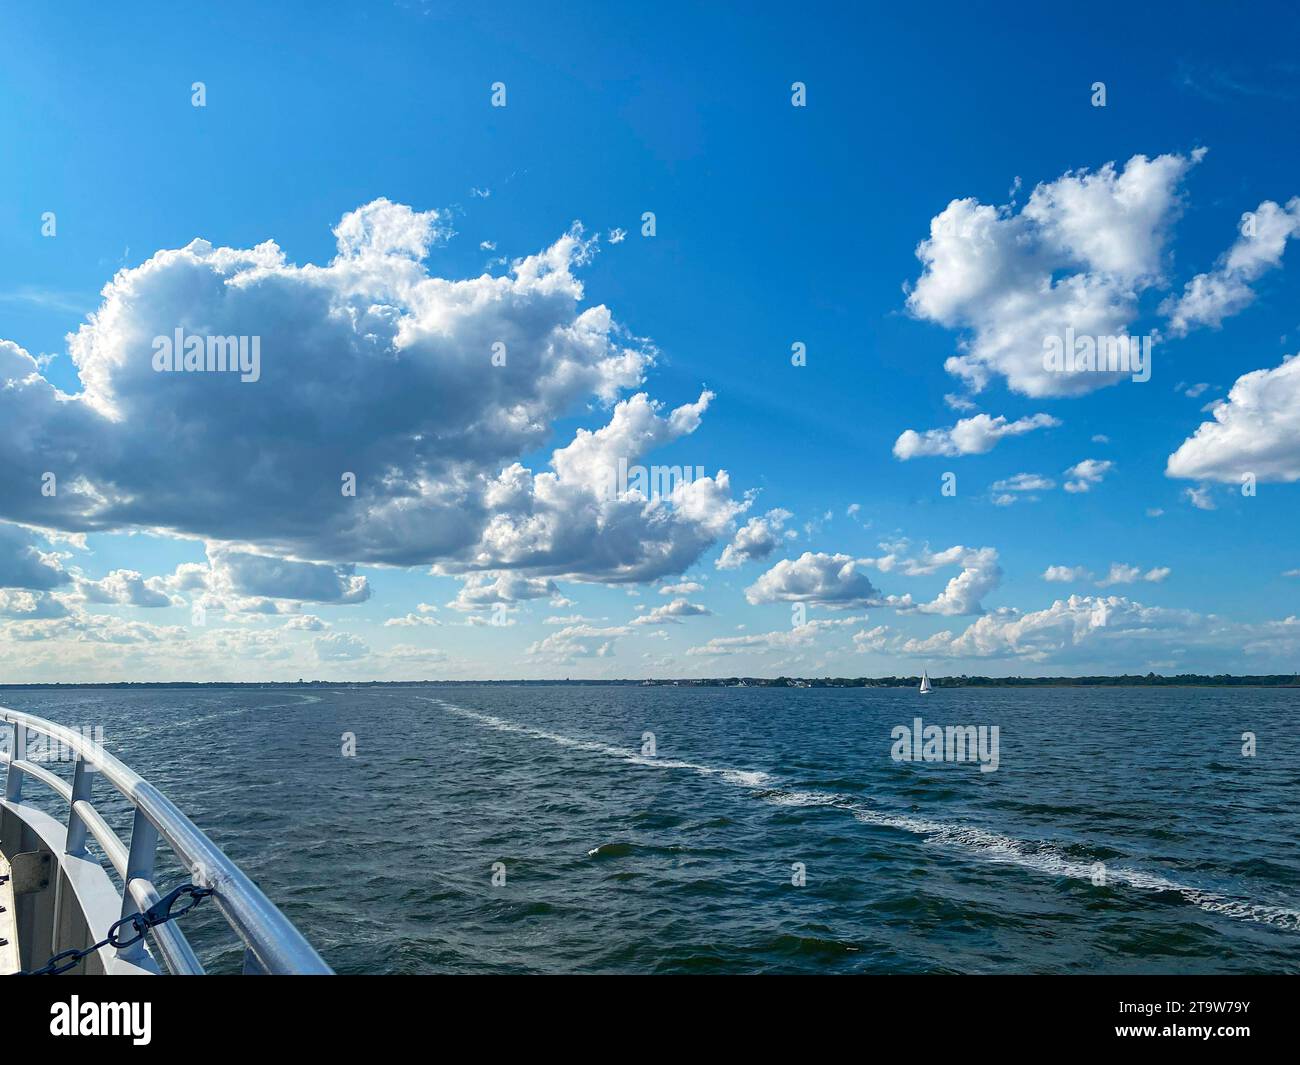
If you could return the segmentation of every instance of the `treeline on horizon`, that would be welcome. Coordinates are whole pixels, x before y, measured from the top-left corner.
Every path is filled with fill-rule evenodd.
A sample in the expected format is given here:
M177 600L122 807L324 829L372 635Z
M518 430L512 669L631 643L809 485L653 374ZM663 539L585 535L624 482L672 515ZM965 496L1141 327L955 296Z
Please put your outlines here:
M871 678L732 677L673 679L564 679L373 681L313 680L270 682L177 682L0 683L0 690L92 689L158 689L243 688L247 689L407 687L434 684L444 685L583 686L761 687L792 688L917 687L920 682L920 675ZM1167 676L1152 673L1069 677L990 677L965 675L930 678L933 688L981 687L1112 686L1300 687L1300 675L1257 675L1253 676L1185 674Z

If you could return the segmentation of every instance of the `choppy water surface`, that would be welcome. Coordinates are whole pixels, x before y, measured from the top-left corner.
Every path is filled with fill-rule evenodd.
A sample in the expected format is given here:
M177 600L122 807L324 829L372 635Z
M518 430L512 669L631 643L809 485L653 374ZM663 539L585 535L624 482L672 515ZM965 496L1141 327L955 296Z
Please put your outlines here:
M340 972L1300 972L1300 691L1185 689L940 690L925 698L897 689L798 690L595 687L430 686L394 689L2 692L0 703L76 726L103 726L107 746L164 790L260 884ZM999 725L1000 768L987 774L970 764L895 763L890 732L919 713L926 723ZM240 953L202 907L184 920L202 954L218 968L236 966ZM1257 736L1257 757L1242 757L1242 733ZM356 758L339 753L344 732L356 734ZM792 886L793 863L806 867L806 886ZM656 756L641 755L645 732L655 734ZM505 864L505 886L491 883L497 862Z

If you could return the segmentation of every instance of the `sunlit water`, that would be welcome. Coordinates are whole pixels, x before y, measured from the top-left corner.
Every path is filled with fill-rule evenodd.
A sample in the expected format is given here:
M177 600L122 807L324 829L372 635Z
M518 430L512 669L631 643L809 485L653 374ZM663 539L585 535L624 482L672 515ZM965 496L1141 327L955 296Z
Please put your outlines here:
M1300 768L1299 691L1184 689L943 689L923 698L903 689L792 690L601 687L431 686L377 689L0 692L0 703L76 726L103 726L107 746L164 790L250 874L340 972L1300 972ZM921 714L926 724L999 725L1000 768L983 774L976 764L894 762L890 730ZM184 918L199 952L218 969L236 967L241 953L208 905ZM1257 735L1257 756L1242 756L1242 733ZM342 757L343 733L356 734L356 757ZM642 756L644 733L654 733L655 756ZM792 885L795 862L806 870L806 885ZM493 886L493 864L504 865L505 885Z

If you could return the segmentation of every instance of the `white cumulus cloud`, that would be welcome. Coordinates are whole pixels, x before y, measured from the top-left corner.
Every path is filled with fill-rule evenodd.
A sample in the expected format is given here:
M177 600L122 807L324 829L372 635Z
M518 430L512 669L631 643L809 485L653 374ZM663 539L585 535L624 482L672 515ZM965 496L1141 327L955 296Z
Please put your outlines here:
M1269 270L1280 266L1287 241L1300 234L1300 197L1295 197L1283 207L1272 201L1263 201L1255 211L1243 216L1239 237L1211 272L1198 274L1187 283L1180 297L1171 297L1162 304L1160 311L1169 318L1170 331L1175 335L1184 335L1197 326L1219 327L1224 319L1240 312L1255 300L1252 283Z
M1212 406L1213 420L1205 422L1168 458L1166 473L1169 477L1238 484L1250 473L1260 482L1294 482L1300 479L1300 358L1291 357L1273 369L1255 370L1238 378L1225 400Z
M746 598L752 604L786 601L843 608L876 604L880 599L880 594L865 574L858 570L859 562L848 555L806 552L797 559L781 561L763 574L746 591Z
M1035 187L1023 209L988 206L970 198L953 200L931 223L929 237L916 248L924 269L909 294L908 307L914 315L966 333L960 354L949 357L945 367L973 391L982 390L994 377L1004 377L1010 389L1030 396L1079 395L1126 378L1124 373L1053 373L1043 367L1044 338L1064 336L1067 328L1086 336L1123 336L1138 314L1139 294L1161 282L1168 233L1181 208L1180 187L1185 174L1204 154L1199 149L1188 155L1133 156L1121 169L1109 162L1096 171L1077 170Z
M792 517L791 512L781 509L774 509L761 517L752 517L736 533L731 543L727 545L715 563L716 568L722 570L735 569L750 561L760 561L769 557L783 541L795 537L794 531L783 530L784 523Z
M893 452L898 459L905 460L921 456L957 456L987 453L1004 437L1022 435L1037 429L1060 426L1060 420L1042 413L1010 421L1004 416L991 417L982 413L969 418L960 420L952 427L927 430L922 433L909 429L904 431L895 442Z
M1063 486L1066 491L1072 493L1085 493L1101 483L1106 475L1115 465L1112 460L1085 459L1066 470L1063 475L1067 478Z
M325 265L290 263L275 242L229 249L198 239L118 272L104 288L102 303L68 342L83 389L65 394L41 375L39 361L11 341L0 340L0 519L73 533L143 529L202 539L227 554L228 577L250 598L356 601L364 582L336 579L344 565L438 565L447 573L518 571L535 578L633 582L679 573L718 540L730 537L745 503L732 500L726 471L696 479L662 499L610 498L599 483L602 463L638 456L696 430L712 393L667 412L644 393L622 398L643 383L653 348L631 337L604 305L586 306L578 271L597 250L577 224L547 249L514 261L506 276L447 279L431 274L422 260L433 245L451 236L446 215L379 199L345 215L335 228L337 255ZM227 371L156 371L153 342L181 330L187 336L254 338L261 356L256 381ZM613 409L603 425L554 450L551 470L535 473L518 462L551 439L556 421L586 409ZM31 489L48 470L58 477L58 492L48 497ZM316 592L317 584L344 584L343 595Z

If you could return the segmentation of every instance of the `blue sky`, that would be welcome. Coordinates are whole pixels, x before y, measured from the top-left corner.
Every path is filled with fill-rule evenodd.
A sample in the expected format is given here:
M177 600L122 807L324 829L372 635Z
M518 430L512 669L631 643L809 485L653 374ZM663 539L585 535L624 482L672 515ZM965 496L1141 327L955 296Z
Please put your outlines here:
M838 674L1296 671L1300 390L1284 359L1300 347L1300 301L1290 237L1298 234L1296 13L1262 6L1248 22L1216 5L1004 14L953 4L923 15L880 8L570 5L560 13L504 2L473 10L416 3L174 10L4 7L0 51L0 385L0 680L368 678ZM580 432L635 423L654 448L602 450L638 463L704 467L698 498L642 502L592 497L590 454L556 488L506 492L500 473L514 464L541 475ZM1046 331L1105 327L1154 340L1150 381L1052 378L1037 365ZM181 328L261 337L264 377L248 383L152 372L150 338ZM323 485L360 465L359 496L339 503ZM556 247L546 277L525 281L517 265ZM509 367L493 367L485 348L509 335ZM54 471L61 494L42 496L40 476Z

